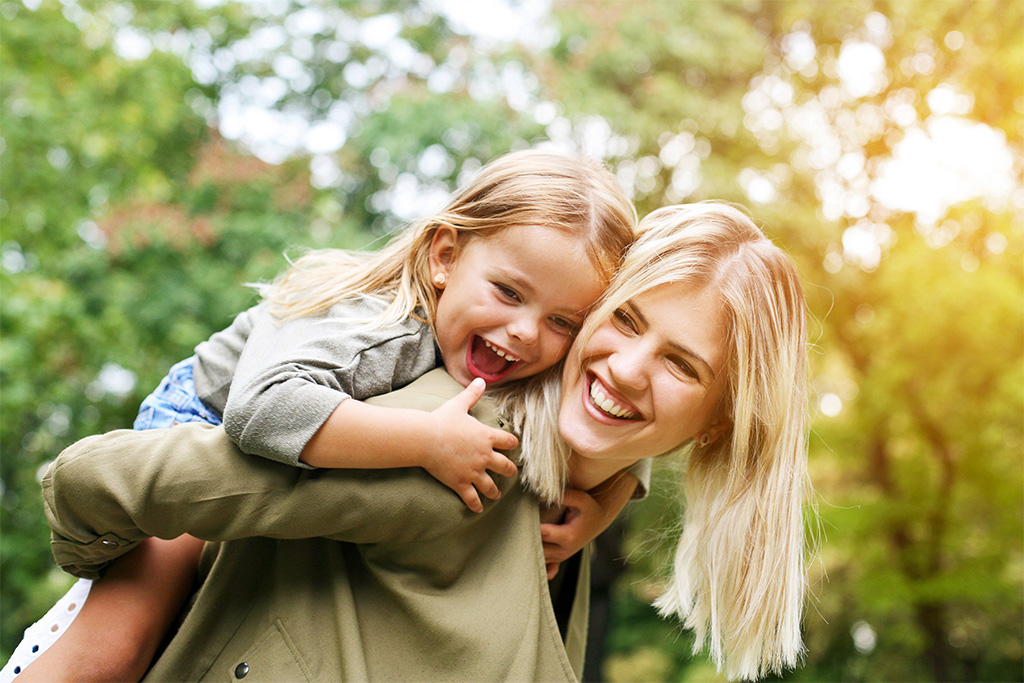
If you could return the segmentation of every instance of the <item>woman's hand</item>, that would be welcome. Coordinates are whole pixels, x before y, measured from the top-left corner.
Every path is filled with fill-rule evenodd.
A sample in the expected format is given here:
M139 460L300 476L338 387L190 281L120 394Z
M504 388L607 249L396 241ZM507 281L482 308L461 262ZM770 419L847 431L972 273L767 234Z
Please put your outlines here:
M427 459L423 466L425 470L456 493L471 510L480 513L483 509L479 494L495 500L500 497L500 491L488 472L511 477L517 473L516 465L497 450L509 450L518 446L518 440L513 434L484 425L468 413L482 395L486 386L484 380L477 378L464 390L431 413L437 422L435 432L430 441Z
M569 488L564 494L563 505L566 509L561 521L556 523L542 523L540 527L548 579L553 579L557 572L561 563L579 551L600 534L615 517L605 520L605 512L595 498L586 492Z
M560 523L542 523L540 526L548 579L554 579L561 563L579 551L604 531L618 515L630 499L639 481L629 472L622 472L588 492L572 489L566 491L562 501L566 511Z

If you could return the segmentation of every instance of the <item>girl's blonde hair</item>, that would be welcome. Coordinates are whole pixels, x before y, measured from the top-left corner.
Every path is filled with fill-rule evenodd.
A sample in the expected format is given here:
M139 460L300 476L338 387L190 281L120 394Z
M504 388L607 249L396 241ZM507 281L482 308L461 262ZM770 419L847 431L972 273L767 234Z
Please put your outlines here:
M805 588L803 507L806 487L807 341L804 295L793 263L740 209L718 201L658 209L639 222L638 235L603 299L581 329L578 348L618 308L644 292L665 284L686 283L696 288L711 287L721 295L727 322L727 384L718 409L728 417L732 427L714 443L701 447L691 441L680 446L689 459L683 487L685 502L682 536L678 546L668 587L654 605L664 614L677 614L696 634L695 653L708 645L712 659L730 678L753 679L794 666L803 649L800 630ZM523 466L524 475L541 497L558 498L550 493L565 483L566 446L557 435L557 387L534 382L522 404L505 405L524 429L523 447L530 460Z
M636 214L611 172L597 160L538 150L525 150L506 154L483 166L474 179L456 191L443 209L406 229L375 253L331 249L311 252L298 259L276 282L263 288L262 293L275 317L285 319L318 314L342 300L366 293L390 298L389 308L371 323L381 326L393 325L411 316L423 316L432 321L438 300L431 280L427 253L436 230L444 224L456 228L460 238L487 237L512 226L543 226L569 233L582 239L593 264L606 282L634 237Z

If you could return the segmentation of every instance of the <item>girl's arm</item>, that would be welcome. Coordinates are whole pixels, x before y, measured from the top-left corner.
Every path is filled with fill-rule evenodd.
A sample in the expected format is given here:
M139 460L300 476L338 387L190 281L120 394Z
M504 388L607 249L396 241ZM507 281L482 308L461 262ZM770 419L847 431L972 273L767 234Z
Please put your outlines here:
M61 681L138 681L145 674L158 647L191 591L203 542L187 535L171 541L149 538L111 566L102 579L94 583L79 613L63 635L48 649L20 673L17 679L21 683ZM97 642L97 634L103 634L103 642Z
M516 470L508 459L494 450L514 448L517 441L511 435L480 424L465 414L482 393L483 386L470 388L465 396L433 413L369 406L363 400L390 392L393 387L406 385L436 366L434 336L428 324L411 318L393 326L369 327L365 322L383 311L387 302L368 296L340 302L323 315L281 321L273 319L263 306L254 311L253 325L236 366L223 413L224 429L243 451L300 467L379 469L421 466L455 491L474 512L482 510L479 493L492 498L497 492L487 470L509 476Z
M559 523L541 523L541 533L549 581L555 576L561 563L583 548L607 528L630 500L640 482L630 471L624 471L587 492L571 489L566 491L563 502L567 512Z
M499 496L499 489L487 471L510 477L516 475L517 467L496 449L511 450L519 443L514 435L482 424L468 412L484 393L485 382L478 378L459 394L432 412L375 405L351 399L342 402L305 446L299 460L310 466L325 468L378 469L419 466L457 493L473 512L481 512L483 508L478 492L493 500Z
M254 313L252 328L236 364L222 415L225 430L243 452L304 468L310 466L299 459L308 442L342 403L382 395L415 380L436 366L435 344L429 325L410 319L386 328L368 328L365 321L378 315L387 304L372 297L362 297L336 305L323 315L282 321L274 319L262 304Z

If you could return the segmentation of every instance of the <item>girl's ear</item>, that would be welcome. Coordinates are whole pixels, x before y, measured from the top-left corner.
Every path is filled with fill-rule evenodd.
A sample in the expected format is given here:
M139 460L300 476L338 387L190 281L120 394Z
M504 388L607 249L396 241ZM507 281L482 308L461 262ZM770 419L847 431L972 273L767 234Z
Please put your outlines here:
M436 288L443 289L446 282L449 277L456 258L458 243L458 235L456 229L450 225L440 224L435 231L431 241L428 253L428 257L431 279Z

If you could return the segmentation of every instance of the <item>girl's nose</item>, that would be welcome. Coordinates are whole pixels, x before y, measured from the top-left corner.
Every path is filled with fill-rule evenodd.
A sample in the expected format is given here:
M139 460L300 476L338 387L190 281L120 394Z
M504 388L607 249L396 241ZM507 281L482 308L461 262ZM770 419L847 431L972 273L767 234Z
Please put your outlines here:
M516 318L509 326L509 333L525 345L532 346L536 344L539 338L540 323L531 316L527 315L523 315Z

